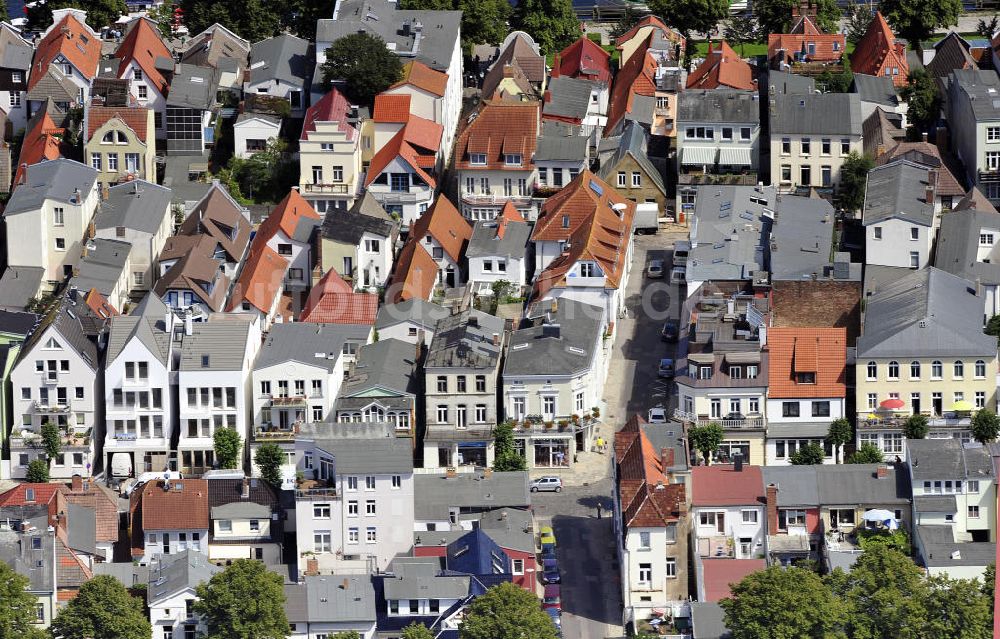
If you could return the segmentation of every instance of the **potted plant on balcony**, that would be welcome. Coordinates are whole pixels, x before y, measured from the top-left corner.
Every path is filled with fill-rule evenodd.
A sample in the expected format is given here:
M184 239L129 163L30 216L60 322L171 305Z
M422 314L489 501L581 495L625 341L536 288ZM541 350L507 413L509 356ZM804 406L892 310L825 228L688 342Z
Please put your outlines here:
M580 415L576 414L572 414L570 418L575 427L576 426L579 425L580 421Z
M544 427L547 431L548 430L554 427L554 422L550 420L544 422Z
M592 408L592 414L595 419L599 418L601 413L599 407L595 406L593 407Z
M568 427L569 423L567 419L563 419L558 421L558 426L560 430L564 430Z

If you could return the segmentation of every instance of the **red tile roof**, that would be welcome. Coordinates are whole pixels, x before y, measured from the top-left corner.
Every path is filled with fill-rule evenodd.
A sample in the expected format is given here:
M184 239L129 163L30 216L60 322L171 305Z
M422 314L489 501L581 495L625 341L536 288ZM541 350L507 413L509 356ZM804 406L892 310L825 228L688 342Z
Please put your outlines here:
M645 17L634 25L631 29L616 38L615 43L618 50L622 49L625 43L636 37L639 31L645 27L652 27L659 30L663 33L665 38L676 42L685 43L684 38L678 33L670 28L658 18L652 15Z
M765 499L764 483L760 467L756 466L744 465L742 471L737 472L732 465L716 465L712 466L697 466L692 469L692 506L735 506L763 504Z
M865 34L857 44L854 51L850 57L852 72L878 76L884 76L887 67L890 71L894 68L898 70L897 74L890 73L895 86L903 86L907 84L908 68L904 43L896 40L895 36L885 19L880 12L876 12L875 16L870 23Z
M580 38L557 54L551 77L564 76L606 83L610 86L612 78L610 63L610 54L597 43L585 36Z
M0 492L0 507L5 507L48 504L54 497L57 492L65 492L65 486L57 483L22 483L1 494ZM34 494L34 499L29 502L26 498L26 492L29 488L33 490Z
M651 33L629 58L616 75L609 99L608 110L608 119L604 131L605 138L612 135L618 125L632 109L634 97L638 95L649 97L655 96L657 63L648 50L652 39Z
M714 50L710 42L708 53L704 61L688 76L687 89L707 89L728 88L746 90L752 90L756 87L751 66L739 57L736 52L723 40Z
M486 101L475 117L460 134L455 144L454 167L460 170L511 170L505 163L505 153L521 154L523 171L531 171L540 125L540 102L510 102ZM469 153L486 154L486 165L470 165Z
M88 127L87 140L91 140L98 129L103 126L110 120L116 117L122 120L124 124L134 131L139 139L145 143L150 135L155 136L155 130L150 130L148 117L149 109L142 107L122 107L88 106L87 111L87 121Z
M497 224L495 237L501 239L504 237L508 224L512 222L517 222L524 223L525 221L522 215L516 208L512 202L508 200L503 207L496 219Z
M766 568L766 560L760 559L703 558L702 562L703 566L703 580L706 602L717 602L731 595L730 585L739 582L748 575Z
M443 131L443 126L431 120L411 114L404 128L404 140L410 144L430 152L421 154L421 160L428 159L432 161L429 166L433 167L436 160L436 154L440 147Z
M276 207L260 224L255 235L254 242L261 238L265 243L275 236L279 230L290 239L296 235L296 230L304 220L313 220L318 224L322 222L322 218L300 194L298 190L293 188L289 192Z
M838 62L845 53L846 39L845 34L826 34L820 30L809 16L801 16L788 34L770 34L768 38L768 59L772 60L781 51L785 52L783 61L788 62L794 59L799 52L805 56L805 61L816 62ZM807 43L815 46L815 54L808 54Z
M118 310L108 301L106 297L95 288L91 288L87 293L84 301L94 314L105 319L120 314Z
M406 123L410 116L410 102L411 96L407 94L397 94L381 93L375 96L373 115L373 120L377 123Z
M127 34L116 52L114 57L120 60L118 76L122 78L133 59L143 72L145 81L155 87L161 95L166 95L169 86L165 78L156 66L157 57L172 60L170 51L163 42L159 34L150 21L144 18L140 18Z
M635 414L619 432L615 434L614 445L619 481L619 495L622 506L623 523L625 527L659 527L678 521L685 501L685 488L683 484L671 484L667 477L660 451L656 450L640 427L646 421Z
M441 98L445 95L448 79L448 75L433 69L420 61L411 61L404 65L402 79L388 88L395 89L403 86L411 85Z
M426 235L431 235L443 248L445 253L456 263L460 262L466 244L471 238L473 229L469 223L458 211L448 198L443 195L439 195L433 205L415 221L410 231L410 236L418 241L422 241Z
M547 199L543 204L531 235L532 241L566 241L599 210L610 212L612 206L618 204L631 205L634 209L635 204L626 199L597 176L585 170L559 191ZM591 187L591 181L598 186L600 194ZM564 221L565 216L569 217L569 221Z
M365 186L369 186L393 160L398 158L407 164L432 188L436 188L436 180L423 168L428 167L428 161L407 140L406 126L393 136L372 158L366 175Z
M232 311L240 306L245 300L264 314L268 314L274 305L275 298L280 294L285 273L288 267L289 262L266 244L266 240L255 238L251 245L249 254L231 294L227 310Z
M349 101L336 89L332 89L306 111L300 140L308 140L308 134L316 130L315 122L337 122L339 130L345 134L348 140L354 140L357 135L357 129L347 122L351 109Z
M378 307L378 298L376 294L355 292L352 288L334 269L330 269L311 290L300 318L301 322L374 325Z
M767 333L769 397L782 398L838 397L843 398L846 394L846 328L784 328L772 327ZM815 384L796 384L796 373L809 372L815 373Z
M401 251L396 263L391 285L388 290L387 299L389 303L396 303L415 298L429 300L433 291L438 275L438 266L428 251L417 241L411 236Z
M32 119L34 126L25 133L19 155L17 168L14 179L14 185L19 184L23 174L24 168L45 160L53 160L62 157L62 136L65 130L57 127L47 112L44 112Z
M141 493L141 527L145 531L186 530L199 530L208 529L210 523L208 493L208 481L203 479L184 479L171 481L168 490L164 488L164 481L157 480L146 483Z
M73 14L67 14L59 24L53 26L37 45L27 88L31 90L47 72L51 63L62 54L81 74L90 79L95 77L101 54L101 41L88 26L82 23Z

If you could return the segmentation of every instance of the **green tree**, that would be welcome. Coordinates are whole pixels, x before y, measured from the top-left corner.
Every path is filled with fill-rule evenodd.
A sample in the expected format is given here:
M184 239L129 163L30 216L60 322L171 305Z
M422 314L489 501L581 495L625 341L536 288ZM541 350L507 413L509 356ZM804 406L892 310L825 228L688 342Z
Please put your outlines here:
M512 21L514 28L524 31L531 35L539 46L543 55L558 52L580 37L582 33L581 24L573 10L571 0L519 0L512 14Z
M65 639L149 639L153 631L145 612L143 601L130 595L124 586L115 578L109 575L98 575L82 584L77 595L62 608L53 621L50 629L54 637Z
M196 591L198 598L194 606L195 611L201 615L208 627L207 639L284 639L289 628L284 609L285 599L282 576L270 571L261 561L249 559L237 559L222 571L213 575L209 581L198 585Z
M984 444L990 442L995 441L1000 433L1000 418L994 413L988 409L981 409L975 413L972 419L971 429L974 439L979 442Z
M876 546L886 547L897 551L908 556L911 554L912 550L909 537L904 530L898 529L890 531L883 528L875 529L862 528L857 531L859 545L862 549L866 549Z
M0 602L4 602L0 607L0 639L19 639L26 637L37 639L37 635L32 632L37 630L33 623L36 618L35 611L37 600L35 596L27 591L30 586L30 580L14 571L4 562L0 561Z
M240 460L243 446L241 438L238 432L232 428L224 427L216 430L213 436L213 444L216 462L220 468L229 469L236 469Z
M321 19L329 19L332 13L331 6L327 0L287 0L287 9L283 16L283 24L297 36L315 42L317 21Z
M49 465L54 461L61 451L62 445L62 440L60 428L55 422L45 422L41 427L41 434L43 449L46 455L46 460Z
M986 334L1000 338L1000 315L993 315L989 320L984 331Z
M184 24L193 36L217 22L251 42L256 42L278 34L281 30L282 22L287 20L283 3L268 2L267 0L242 0L228 3L214 2L204 2L200 0L181 0L180 4L184 12ZM329 8L323 17L329 17Z
M844 446L853 441L853 430L849 421L845 418L839 418L830 423L826 441L834 447L835 457L838 464L842 462L842 454Z
M816 79L816 83L823 92L828 93L849 93L853 84L854 76L849 66L845 64L843 70L838 73L833 73L828 70L824 70Z
M750 14L742 14L729 18L726 22L723 33L725 40L732 46L738 46L740 54L743 57L745 44L757 41L760 31L755 16Z
M464 619L459 628L460 639L556 639L557 635L555 626L547 614L542 610L537 597L533 594L509 582L504 582L489 589L469 605Z
M907 418L904 424L904 433L907 439L923 439L927 436L929 429L928 419L925 415L919 414L914 414Z
M276 202L282 199L297 180L297 166L291 159L287 151L287 142L279 137L269 141L265 149L245 159L236 157L230 158L228 165L229 175L228 179L236 184L238 196L230 191L234 198L248 202Z
M849 636L859 638L916 638L924 636L921 631L927 620L926 598L927 588L921 571L909 557L894 549L884 546L876 545L868 548L858 557L854 566L845 581L844 597L852 612L845 618Z
M825 456L825 452L822 446L817 443L813 442L798 448L790 457L790 462L794 465L818 465L823 463Z
M26 471L26 481L30 483L46 483L50 480L49 473L49 465L47 461L39 458L30 461Z
M121 16L129 13L124 0L48 0L43 3L32 3L27 9L26 15L30 30L44 30L52 24L52 13L54 9L77 8L87 11L86 23L98 33L104 27L113 25ZM4 19L9 20L6 5L3 10Z
M525 457L516 451L513 432L513 424L509 419L497 425L494 430L494 470L499 472L512 471L522 471L527 469Z
M764 570L752 573L731 586L731 596L719 601L724 613L725 625L731 630L733 639L776 639L842 636L839 632L845 610L843 603L834 595L815 572L797 567L772 566Z
M356 631L348 631L340 632L332 636L331 639L361 639L360 634Z
M634 9L629 3L624 4L624 10L609 35L612 40L614 40L631 30L643 17L643 16Z
M704 426L694 426L689 429L688 434L688 438L691 448L701 453L706 463L710 463L711 455L717 451L724 438L724 430L718 423L712 422Z
M983 592L991 602L994 598L996 574L996 562L991 562L986 568L983 577L983 582L981 587Z
M257 449L254 459L260 471L262 478L269 484L275 487L280 487L282 479L280 466L284 463L285 456L283 451L277 444L269 443L265 443Z
M991 40L1000 28L1000 16L994 14L989 20L981 19L978 22L976 31L984 40Z
M869 443L864 443L853 453L848 457L846 463L851 464L861 464L880 463L884 461L883 454L881 450L876 445Z
M508 24L512 11L511 3L506 0L401 0L399 7L405 9L430 10L462 10L461 33L463 45L466 55L470 55L474 44L500 44L509 32Z
M853 0L848 0L847 7L845 11L845 20L846 24L845 28L847 41L852 44L857 44L862 38L866 32L873 18L873 14L868 3L858 3Z
M927 621L921 636L928 637L948 637L952 639L989 639L993 637L992 630L993 599L984 595L977 580L952 579L942 576L932 576L927 579L928 592L926 601Z
M678 30L686 37L695 32L708 35L714 32L718 23L729 16L729 0L650 0L646 3L652 13L663 18L665 22ZM693 45L688 47L693 50Z
M920 43L930 38L936 29L957 25L958 17L962 10L962 0L883 0L878 7L895 31L896 35L908 41L912 49L920 49Z
M358 104L369 105L373 103L375 95L383 91L402 77L402 66L399 57L387 49L384 41L376 35L365 33L356 33L341 38L333 42L326 52L326 60L321 67L324 87L329 88L334 81L342 82L339 87L349 99Z
M907 85L902 88L900 92L902 99L906 100L908 104L907 116L910 123L918 131L922 132L930 130L937 123L941 109L941 99L935 79L923 68L910 70Z
M173 14L176 5L172 2L164 2L147 10L147 15L151 20L155 21L161 37L168 39L173 37Z
M434 635L425 625L415 622L413 622L402 630L402 639L434 639Z
M863 206L867 185L868 172L875 166L874 159L869 155L851 151L841 167L840 194L840 206L847 211L856 211Z
M793 25L792 11L799 6L800 0L755 0L753 4L753 12L759 23L764 34L781 33L788 33ZM826 33L838 33L841 16L841 11L835 0L814 0L813 4L817 14L816 23Z

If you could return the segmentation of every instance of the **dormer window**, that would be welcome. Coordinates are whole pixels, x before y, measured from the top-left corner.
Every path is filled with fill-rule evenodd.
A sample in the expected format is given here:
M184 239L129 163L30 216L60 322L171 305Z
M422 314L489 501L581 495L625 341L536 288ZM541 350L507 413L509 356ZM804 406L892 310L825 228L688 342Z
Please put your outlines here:
M505 154L505 164L508 166L520 166L522 163L522 158L521 154Z
M796 384L816 384L816 372L796 372L795 374Z
M138 68L134 68L133 71L133 79L138 81L143 79L143 75L142 70Z
M486 155L481 153L470 153L470 164L482 166L486 165Z
M599 276L598 270L595 264L590 262L584 262L580 264L580 277L595 277Z

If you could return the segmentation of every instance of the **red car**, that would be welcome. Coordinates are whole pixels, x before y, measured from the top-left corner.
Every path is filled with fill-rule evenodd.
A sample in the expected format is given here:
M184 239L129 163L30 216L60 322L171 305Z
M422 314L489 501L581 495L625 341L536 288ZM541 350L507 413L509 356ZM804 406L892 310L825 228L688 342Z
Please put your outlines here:
M556 584L549 584L544 587L544 592L542 604L543 609L552 609L561 610L560 586Z

